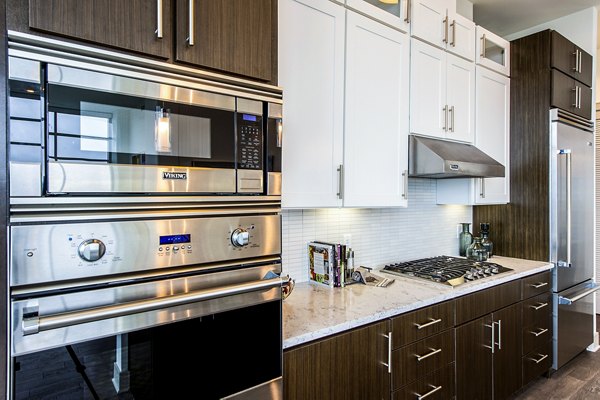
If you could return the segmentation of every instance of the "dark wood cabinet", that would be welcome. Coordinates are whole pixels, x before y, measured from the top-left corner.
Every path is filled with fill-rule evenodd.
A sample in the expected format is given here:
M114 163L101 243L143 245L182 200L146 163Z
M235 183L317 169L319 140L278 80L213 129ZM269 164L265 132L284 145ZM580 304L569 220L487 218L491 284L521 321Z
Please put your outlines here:
M495 339L496 343L495 350L493 354L493 381L494 399L497 400L505 399L521 388L521 305L515 304L493 313L492 318L496 325Z
M338 335L286 351L283 358L284 398L288 400L323 399L358 399L386 400L390 398L390 375L387 368L389 343L388 339L389 329L388 320L376 324Z
M580 116L587 119L591 119L592 111L592 92L591 88L586 86L580 82L557 70L552 70L552 85L551 106L560 108Z
M572 42L567 39L556 31L552 31L551 38L552 47L551 60L551 66L559 70L582 83L586 86L591 87L592 83L593 57Z
M492 349L492 331L495 327L492 322L492 316L490 314L483 317L462 325L456 328L456 391L457 399L474 400L483 400L492 398L493 358Z
M461 324L489 313L501 308L517 302L521 299L521 283L518 281L514 281L496 286L486 290L482 290L459 298L455 300L456 304L456 321L457 325Z
M391 319L393 333L393 349L440 332L454 326L455 322L455 315L454 302L451 301L437 304L395 317Z
M34 30L42 31L145 54L167 59L171 57L172 35L172 16L170 0L159 1L151 0L29 0L29 27ZM158 36L157 29L162 23L162 38ZM158 16L162 16L159 22Z
M273 76L272 67L273 36L276 35L276 20L272 15L277 12L272 3L277 0L176 0L176 59L179 61L271 82Z
M392 400L410 400L427 398L429 400L446 400L455 398L455 365L452 363L425 377L396 391L392 395Z

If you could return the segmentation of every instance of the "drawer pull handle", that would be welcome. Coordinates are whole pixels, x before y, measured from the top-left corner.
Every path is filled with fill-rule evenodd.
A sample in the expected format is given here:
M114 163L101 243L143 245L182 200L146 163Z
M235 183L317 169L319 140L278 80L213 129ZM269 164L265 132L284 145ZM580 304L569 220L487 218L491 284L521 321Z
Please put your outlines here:
M538 303L538 305L530 305L530 307L537 311L538 310L543 308L549 305L547 304L549 303Z
M533 361L537 364L538 364L544 360L549 356L547 355L541 355L540 353L541 358L540 358L536 360L535 358L531 358L529 359Z
M535 284L530 284L529 286L535 289L539 289L540 288L548 285L548 283L546 282L543 282Z
M423 395L416 393L414 394L416 395L418 400L422 400L435 393L442 389L442 386L428 385L433 388L433 389Z
M426 323L422 324L415 323L414 325L415 325L418 330L434 325L442 321L442 319L436 319L430 318L430 321Z
M391 331L387 334L389 335L384 335L382 336L388 339L388 356L387 363L382 363L383 365L387 367L388 373L391 374L392 372L392 332Z
M437 349L430 348L431 352L421 356L422 355L414 355L417 357L417 361L419 361L419 362L427 358L436 354L440 353L442 350L441 348Z
M536 337L538 337L543 334L547 332L549 330L545 328L541 328L540 331L536 332L530 331L530 333L534 335Z

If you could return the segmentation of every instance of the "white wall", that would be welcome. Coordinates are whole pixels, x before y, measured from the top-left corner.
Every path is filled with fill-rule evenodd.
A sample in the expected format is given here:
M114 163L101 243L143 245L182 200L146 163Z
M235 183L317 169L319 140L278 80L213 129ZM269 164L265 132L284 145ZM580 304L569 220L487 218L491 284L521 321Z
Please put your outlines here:
M409 180L409 208L359 209L324 209L282 210L282 249L283 271L299 282L308 281L308 267L307 246L308 242L315 240L343 243L344 234L348 233L352 235L352 247L355 252L355 266L381 267L387 263L439 255L458 255L457 225L461 222L472 222L472 206L444 206L436 205L436 181L427 179L410 179Z
M456 0L456 12L472 21L473 19L473 3L472 3L468 0Z

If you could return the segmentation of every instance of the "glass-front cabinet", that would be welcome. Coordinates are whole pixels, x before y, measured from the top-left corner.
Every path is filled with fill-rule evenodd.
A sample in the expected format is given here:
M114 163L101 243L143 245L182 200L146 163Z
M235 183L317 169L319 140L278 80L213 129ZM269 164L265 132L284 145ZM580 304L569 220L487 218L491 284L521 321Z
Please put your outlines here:
M510 76L510 43L504 39L480 26L476 26L477 42L477 53L476 60L477 64L481 65L507 76Z
M408 32L410 19L410 0L346 0L346 4L348 7L360 12L389 25L403 32Z

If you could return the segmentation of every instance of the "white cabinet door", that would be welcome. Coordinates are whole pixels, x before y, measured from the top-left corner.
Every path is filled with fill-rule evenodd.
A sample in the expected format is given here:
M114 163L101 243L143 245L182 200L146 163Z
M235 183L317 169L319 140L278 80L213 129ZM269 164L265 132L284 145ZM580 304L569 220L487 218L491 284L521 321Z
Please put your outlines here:
M346 65L345 122L344 155L344 206L353 207L407 206L406 175L408 167L408 119L409 39L407 35L348 10L347 18Z
M445 48L448 41L448 32L447 9L450 1L445 0L411 0L410 6L411 18L411 36L417 37L436 46Z
M475 23L460 15L454 12L448 12L449 28L449 38L447 50L452 53L471 61L475 61L475 44L476 28Z
M447 76L446 99L449 108L448 121L448 130L445 137L449 139L473 143L475 135L475 65L474 63L455 56L451 54L447 54Z
M282 158L282 171L285 178L282 182L282 206L304 208L341 206L342 202L338 195L339 176L336 168L343 163L344 40L345 28L345 9L341 6L324 0L279 0L278 64L279 84L284 88L284 114L285 134Z
M479 26L476 26L476 60L477 64L482 65L504 75L509 76L510 74L510 42Z
M510 172L509 147L510 125L510 79L505 76L477 66L476 77L476 97L477 101L476 118L476 134L475 143L478 148L505 166L505 178L489 178L476 180L476 204L499 204L508 203L510 198L510 182L509 178Z
M436 137L445 138L448 125L448 114L446 110L446 52L441 49L434 47L415 39L411 39L410 104L410 132L412 133Z
M409 26L409 19L407 16L407 12L409 9L409 0L398 0L394 2L383 2L380 0L347 0L346 5L350 8L356 10L402 31L403 32L408 32Z

